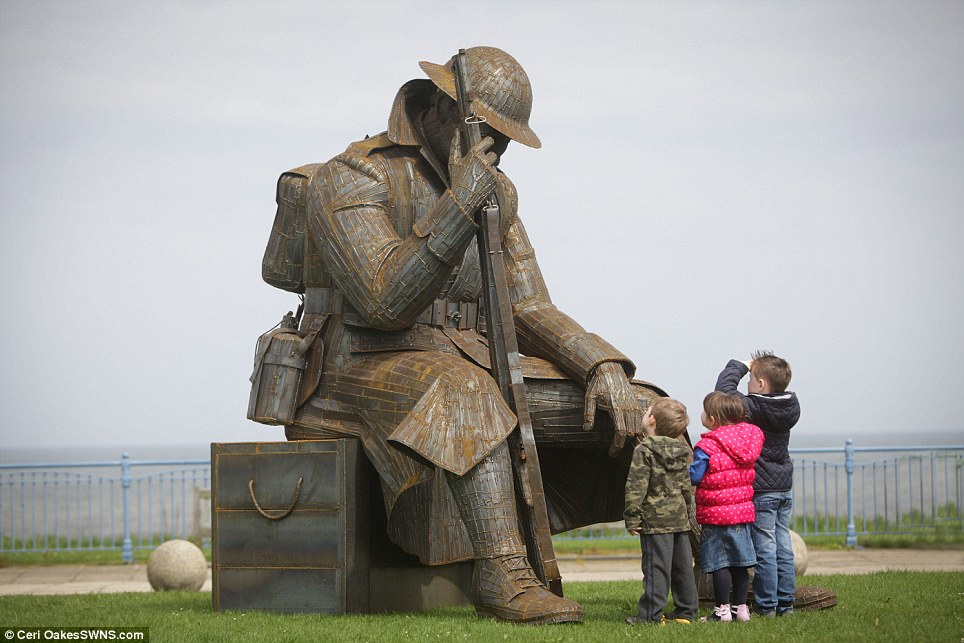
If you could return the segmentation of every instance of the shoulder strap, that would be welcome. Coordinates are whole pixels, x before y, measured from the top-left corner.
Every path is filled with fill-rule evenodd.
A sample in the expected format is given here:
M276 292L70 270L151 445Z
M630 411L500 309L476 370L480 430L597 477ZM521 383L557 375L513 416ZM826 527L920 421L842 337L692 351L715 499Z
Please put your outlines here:
M358 156L368 156L378 150L390 147L397 145L389 139L387 132L383 132L378 134L353 143L347 148L346 153Z

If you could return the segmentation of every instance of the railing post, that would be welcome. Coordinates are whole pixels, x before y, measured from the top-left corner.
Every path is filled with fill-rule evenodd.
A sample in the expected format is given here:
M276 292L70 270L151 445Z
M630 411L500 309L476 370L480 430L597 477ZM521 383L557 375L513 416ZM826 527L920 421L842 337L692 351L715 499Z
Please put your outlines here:
M123 528L122 561L125 563L133 563L133 550L131 534L130 505L131 469L129 453L123 453L121 461L121 480L123 499Z
M847 438L845 448L845 467L847 478L847 517L846 540L846 546L851 547L857 547L857 537L854 518L854 489L853 476L855 469L855 464L853 439Z

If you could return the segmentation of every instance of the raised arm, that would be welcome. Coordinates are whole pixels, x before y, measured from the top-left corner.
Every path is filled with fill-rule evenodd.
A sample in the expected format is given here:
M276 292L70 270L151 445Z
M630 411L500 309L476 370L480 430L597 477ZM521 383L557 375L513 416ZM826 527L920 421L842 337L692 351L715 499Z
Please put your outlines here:
M477 228L471 215L495 186L495 174L491 166L495 155L486 153L492 139L485 139L463 158L452 159L453 188L445 191L431 210L415 222L412 235L402 239L392 224L394 217L390 207L388 176L377 164L366 158L345 153L328 163L311 186L308 198L309 228L316 241L322 259L341 291L352 305L372 326L384 330L396 330L410 326L418 315L436 298L455 266L460 262Z
M733 359L731 359L720 373L715 388L715 390L727 393L736 394L744 397L738 389L741 380L747 373L749 369L746 363Z

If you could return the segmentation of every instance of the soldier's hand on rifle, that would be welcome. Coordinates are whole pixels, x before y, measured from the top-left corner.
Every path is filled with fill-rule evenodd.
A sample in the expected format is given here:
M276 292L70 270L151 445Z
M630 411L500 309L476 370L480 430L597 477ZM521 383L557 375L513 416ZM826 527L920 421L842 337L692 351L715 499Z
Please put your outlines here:
M494 166L498 158L497 154L489 151L495 141L490 137L485 137L463 156L461 152L461 134L457 131L452 144L449 161L449 172L452 192L456 200L466 213L473 215L495 191L497 180L497 173Z
M614 440L609 450L610 456L615 456L623 447L627 438L644 434L643 413L635 393L621 365L615 362L605 362L597 366L590 379L586 390L584 420L584 430L591 430L594 425L597 405L608 411L611 415L615 431Z

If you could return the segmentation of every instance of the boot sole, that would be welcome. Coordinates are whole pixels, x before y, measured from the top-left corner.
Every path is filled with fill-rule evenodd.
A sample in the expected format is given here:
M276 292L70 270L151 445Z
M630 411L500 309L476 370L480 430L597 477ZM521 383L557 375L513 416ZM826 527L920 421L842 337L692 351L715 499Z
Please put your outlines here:
M567 623L582 623L582 612L574 613L568 612L548 614L541 615L527 619L521 618L513 618L507 614L485 609L476 608L477 615L482 618L486 618L523 625L537 625Z

